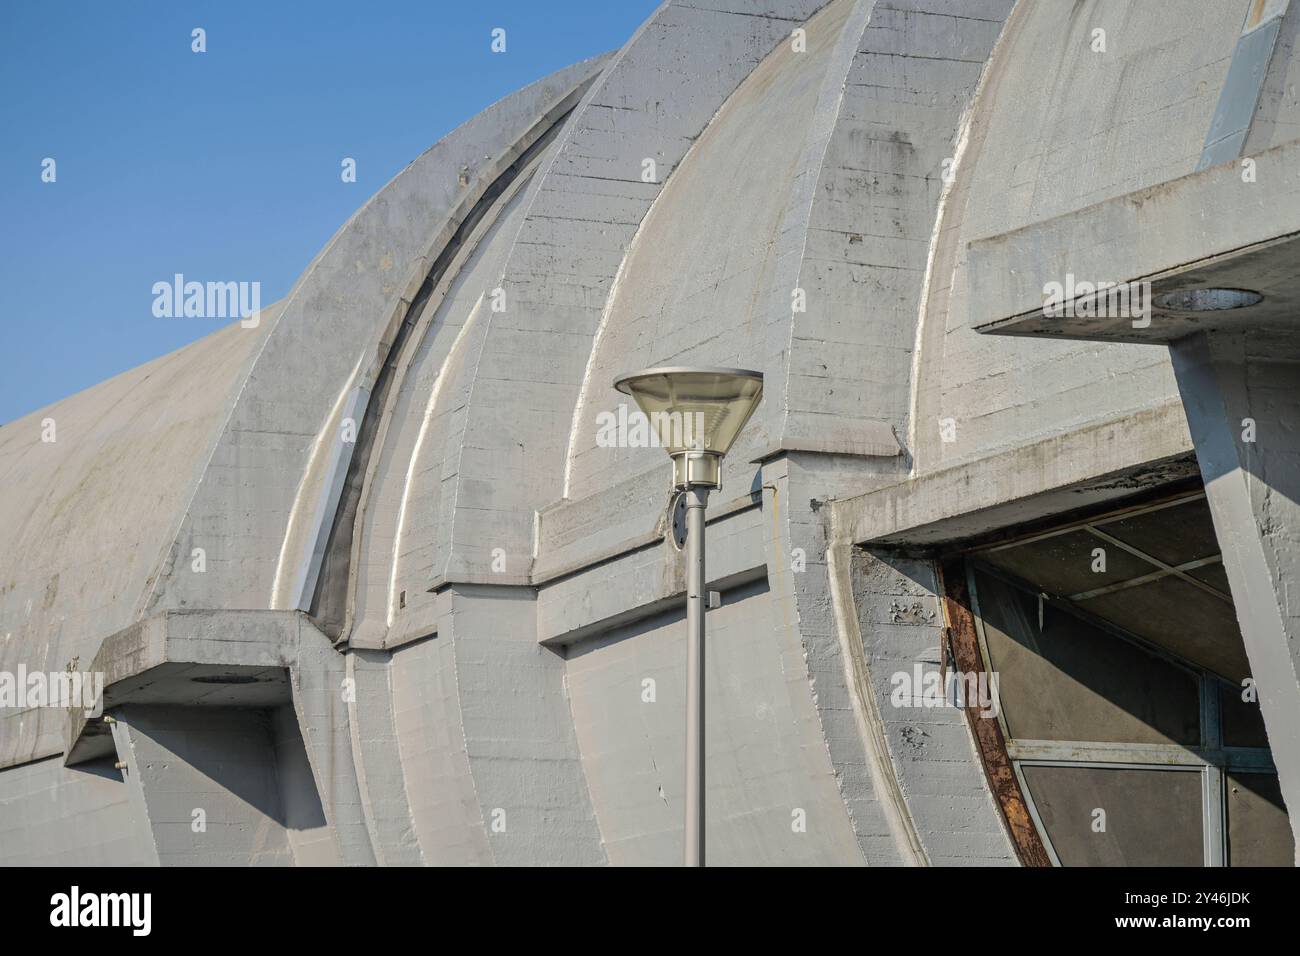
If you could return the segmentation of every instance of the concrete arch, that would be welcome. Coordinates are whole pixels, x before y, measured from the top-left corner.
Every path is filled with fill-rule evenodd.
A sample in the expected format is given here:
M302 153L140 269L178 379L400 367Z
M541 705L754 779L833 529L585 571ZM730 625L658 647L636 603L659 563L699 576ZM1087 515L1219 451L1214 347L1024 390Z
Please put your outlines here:
M500 284L507 294L507 312L489 317L466 420L466 432L484 437L486 454L465 461L456 475L458 509L448 565L441 582L465 581L528 584L533 551L535 511L561 498L569 429L600 315L635 231L670 174L728 96L789 31L823 5L819 0L800 0L771 13L754 14L747 5L670 2L660 7L610 64L578 108L533 196ZM677 67L682 57L707 56L717 69L688 79ZM659 179L646 183L639 177L646 157L655 160ZM506 572L491 571L493 549L506 553ZM675 107L669 112L653 106L670 98Z
M779 44L730 95L674 171L637 231L605 310L586 374L585 399L574 417L566 495L577 499L636 476L651 465L660 476L660 455L641 448L599 447L597 417L617 404L608 386L618 375L657 365L747 366L764 353L770 322L790 323L788 294L782 310L770 299L785 237L803 231L786 216L790 194L798 182L811 178L805 144L831 58L854 4L849 0L836 0L806 22L806 45L796 50L792 41ZM755 469L749 463L768 441L758 429L748 429L725 463L724 483L747 482ZM729 176L735 180L732 189L717 188Z
M0 519L7 534L0 562L0 671L15 673L20 664L31 670L62 671L74 658L87 666L104 637L137 621L171 555L171 543L228 411L279 308L264 308L259 329L233 324L191 345L6 425L0 432L0 475L7 493L0 495ZM5 710L0 713L0 765L48 756L62 749L62 714ZM193 560L188 550L182 558L187 569Z
M568 108L576 90L599 69L599 61L588 61L546 78L490 107L436 144L382 190L345 224L299 279L268 334L203 474L173 549L177 555L210 540L209 571L201 577L180 570L160 576L149 610L177 607L291 607L305 600L291 585L334 522L329 485L348 449L341 448L335 424L344 414L361 416L366 404L357 397L372 387L428 270L476 202L506 168Z
M929 471L1078 426L1082 419L1125 418L1143 410L1168 407L1175 422L1181 417L1172 369L1164 349L1125 349L1093 343L1038 342L1031 347L1017 340L980 337L971 330L970 311L976 294L967 273L967 243L1192 172L1196 167L1246 8L1246 2L1210 5L1181 2L1155 9L1138 4L1096 0L1074 7L1067 21L1042 4L1018 4L969 122L966 143L933 256L931 293L920 335L915 392L915 454L918 472ZM1107 53L1093 51L1095 29L1107 29ZM953 419L956 439L944 442L939 425L941 419ZM1172 18L1183 25L1175 34L1162 29ZM1078 278L1104 282L1106 276Z

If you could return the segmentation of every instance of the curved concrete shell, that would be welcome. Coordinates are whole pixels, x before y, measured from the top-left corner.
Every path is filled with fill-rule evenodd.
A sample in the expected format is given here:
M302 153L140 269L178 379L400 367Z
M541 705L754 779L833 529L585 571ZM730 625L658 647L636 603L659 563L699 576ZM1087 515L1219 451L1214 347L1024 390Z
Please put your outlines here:
M994 671L993 588L970 588L986 564L1006 569L1024 547L1083 529L1112 548L1111 565L1147 558L1126 580L1038 592L1038 637L1053 612L1169 575L1217 599L1226 625L1209 643L1185 648L1118 616L1105 625L1194 671L1203 696L1253 671L1268 739L1229 754L1215 724L1193 743L1142 753L1216 782L1246 772L1277 779L1279 813L1300 799L1300 613L1294 583L1300 517L1294 425L1300 134L1294 4L1021 0L669 0L616 52L574 65L495 104L420 155L346 222L283 300L259 316L0 428L0 672L102 674L101 708L0 698L0 863L667 865L681 859L685 677L684 564L668 533L669 470L662 451L607 437L621 400L613 379L652 365L742 366L765 372L764 403L726 459L709 514L708 813L708 861L719 864L1038 864L1079 859L1042 768L1100 764L1118 738L1033 740L1007 719L899 688L922 675ZM1173 291L1220 285L1263 291L1265 306L1203 319L1157 305L1145 324L1043 323L1048 286L1067 277ZM1212 526L1215 554L1169 557L1111 525L1191 502ZM1245 845L1228 796L1203 808L1238 836L1205 842L1205 863L1222 863ZM1051 561L1038 556L1017 573L1021 585Z

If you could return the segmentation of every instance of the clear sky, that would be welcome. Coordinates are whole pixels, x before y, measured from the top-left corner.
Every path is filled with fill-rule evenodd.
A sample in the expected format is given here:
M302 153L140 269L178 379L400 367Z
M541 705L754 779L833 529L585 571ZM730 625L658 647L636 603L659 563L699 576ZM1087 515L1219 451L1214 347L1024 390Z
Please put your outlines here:
M431 144L497 99L562 67L622 45L657 5L657 0L326 0L296 3L268 0L0 0L0 423L7 422L217 330L224 319L154 318L152 285L179 273L198 281L259 281L264 305L281 298L330 236L364 201ZM341 181L343 158L356 159L357 182ZM192 29L206 30L206 53L192 52ZM491 51L492 30L505 29L506 52ZM42 182L44 159L54 158L55 182Z

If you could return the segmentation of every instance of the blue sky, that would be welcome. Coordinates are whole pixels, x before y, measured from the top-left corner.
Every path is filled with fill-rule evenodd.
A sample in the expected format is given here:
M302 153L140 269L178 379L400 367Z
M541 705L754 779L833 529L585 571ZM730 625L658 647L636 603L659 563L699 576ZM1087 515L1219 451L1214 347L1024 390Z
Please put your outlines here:
M657 0L481 0L472 4L447 0L318 0L309 5L247 0L192 2L140 0L1 0L0 5L0 356L0 423L4 423L208 334L224 320L153 317L152 285L180 272L188 279L260 281L263 304L283 296L312 257L356 208L429 145L500 97L575 61L619 47L657 5ZM340 181L342 158L356 158L357 183ZM206 29L207 53L191 52L191 30ZM506 53L491 52L491 30L506 29ZM58 180L42 183L42 161L53 157Z

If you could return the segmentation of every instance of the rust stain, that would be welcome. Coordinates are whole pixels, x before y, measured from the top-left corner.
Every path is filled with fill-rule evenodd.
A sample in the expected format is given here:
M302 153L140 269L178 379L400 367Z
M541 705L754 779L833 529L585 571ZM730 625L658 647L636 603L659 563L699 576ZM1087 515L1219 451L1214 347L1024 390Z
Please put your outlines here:
M1009 758L999 721L981 717L979 702L973 701L965 710L991 790L1002 812L1021 862L1024 866L1051 867L1050 859L1029 813ZM944 632L949 652L958 671L968 674L982 672L985 668L980 652L966 582L964 560L956 559L938 564L945 619L948 625Z

